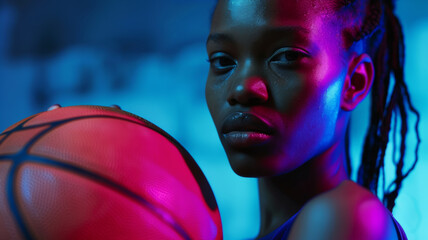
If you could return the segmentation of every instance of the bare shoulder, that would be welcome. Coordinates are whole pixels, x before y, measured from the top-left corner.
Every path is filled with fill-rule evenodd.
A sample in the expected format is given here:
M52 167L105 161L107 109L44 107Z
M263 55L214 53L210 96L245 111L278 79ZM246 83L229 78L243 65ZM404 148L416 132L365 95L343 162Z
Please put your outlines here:
M352 240L356 239L379 240L393 240L398 239L393 221L388 210L383 205L378 198L366 189L349 180L343 182L336 188L320 195L310 201L303 207L292 228L289 237L290 240L310 239L327 239L331 240L340 239Z

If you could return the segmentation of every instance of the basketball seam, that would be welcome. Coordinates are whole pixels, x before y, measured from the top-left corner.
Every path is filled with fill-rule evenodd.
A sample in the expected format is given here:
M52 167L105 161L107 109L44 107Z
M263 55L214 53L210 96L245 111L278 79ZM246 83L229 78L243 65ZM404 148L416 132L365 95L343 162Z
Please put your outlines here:
M0 136L5 135L7 135L2 139L0 141L0 145L13 133L16 131L18 131L22 129L24 124L26 123L37 116L38 115L40 114L37 114L33 116L28 118L27 120L23 121L23 122L12 129L8 131L3 132Z

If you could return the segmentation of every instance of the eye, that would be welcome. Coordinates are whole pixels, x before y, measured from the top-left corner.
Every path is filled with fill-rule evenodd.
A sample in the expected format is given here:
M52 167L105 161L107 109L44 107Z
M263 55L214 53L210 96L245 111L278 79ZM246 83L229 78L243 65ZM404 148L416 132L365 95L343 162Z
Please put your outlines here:
M210 56L209 60L208 60L210 63L211 69L218 73L225 73L235 68L236 67L236 63L234 59L228 55L227 54L218 52Z
M292 48L283 48L278 50L277 50L270 59L269 62L283 66L292 66L296 64L304 58L309 57L308 53L304 52L303 50Z

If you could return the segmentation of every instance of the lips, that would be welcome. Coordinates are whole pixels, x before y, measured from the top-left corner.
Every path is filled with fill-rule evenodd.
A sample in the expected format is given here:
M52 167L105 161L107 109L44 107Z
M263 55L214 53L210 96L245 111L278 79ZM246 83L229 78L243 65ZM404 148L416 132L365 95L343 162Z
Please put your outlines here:
M274 128L269 124L256 115L249 113L239 112L235 112L228 116L224 122L222 126L221 132L227 144L235 148L245 148L258 146L268 142L273 136L274 132Z

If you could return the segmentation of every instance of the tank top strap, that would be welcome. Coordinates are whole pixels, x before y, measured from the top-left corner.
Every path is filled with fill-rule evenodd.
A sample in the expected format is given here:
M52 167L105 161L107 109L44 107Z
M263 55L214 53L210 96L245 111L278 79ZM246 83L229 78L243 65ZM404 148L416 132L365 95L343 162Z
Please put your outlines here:
M403 229L396 219L392 216L392 213L391 216L393 220L394 224L397 234L399 240L407 240L407 237Z
M260 240L287 240L289 233L294 222L296 218L300 211L299 209L299 211L283 224L278 228L272 232L265 236L259 239Z

